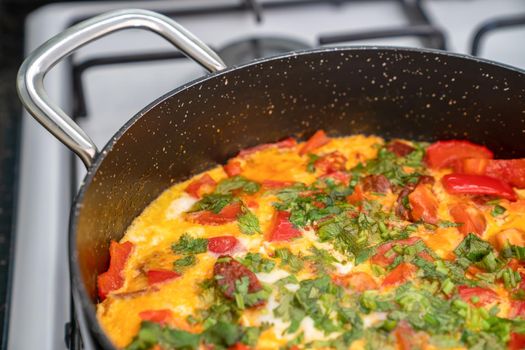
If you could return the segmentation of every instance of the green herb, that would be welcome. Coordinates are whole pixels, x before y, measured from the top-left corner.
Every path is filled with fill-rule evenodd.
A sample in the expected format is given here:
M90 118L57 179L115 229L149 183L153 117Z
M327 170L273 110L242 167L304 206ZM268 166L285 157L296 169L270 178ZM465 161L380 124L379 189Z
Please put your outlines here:
M504 207L498 204L496 204L491 212L491 214L493 217L497 217L497 216L501 215L506 212L507 209Z
M309 153L308 156L307 171L311 173L314 173L315 171L315 162L320 158L318 155Z
M292 272L296 273L303 269L304 264L303 260L298 256L293 254L288 248L280 248L275 250L275 256L281 260L280 267L288 269Z
M174 253L181 254L196 254L203 253L207 251L208 240L204 238L192 238L188 233L184 233L176 243L172 244L172 249Z
M235 290L233 294L236 305L239 310L244 310L245 308L253 306L259 304L263 301L267 300L269 296L269 290L264 288L258 291L250 294L248 290L250 281L248 277L245 276L235 281Z
M256 233L261 233L260 224L259 226L259 221L256 215L247 208L243 208L243 212L238 218L238 223L240 231L244 234L248 235L252 235Z
M444 220L438 222L438 226L442 228L457 227L461 226L462 224L455 223L450 221L446 221Z
M501 251L501 255L506 258L515 258L521 261L525 261L525 247L522 247L514 245L507 244L507 246Z
M239 191L244 192L249 194L253 194L259 191L261 185L256 182L241 176L235 176L221 181L217 186L215 193L220 194L230 194L235 191Z
M234 195L228 194L213 193L211 194L204 195L202 199L195 203L190 210L190 212L194 212L198 211L207 210L211 211L217 214L226 206L234 201Z
M173 267L176 272L181 273L186 269L191 266L195 265L197 261L197 258L193 255L188 255L184 257L179 259L178 259L174 262Z
M493 252L492 246L487 242L481 239L477 236L471 233L470 232L463 240L455 249L454 252L458 257L465 258L471 262L477 262L481 261L484 257Z
M158 344L166 348L189 350L198 349L201 338L201 335L187 332L182 330L172 329L168 327L164 327L156 323L148 322L142 322L138 333L129 345L124 349L129 350L148 350Z
M245 257L239 260L242 264L246 266L252 271L256 273L262 272L267 273L271 272L275 266L275 262L269 259L264 258L261 254L257 253L248 253Z
M334 268L333 263L339 262L331 254L324 250L313 246L310 249L311 255L305 257L305 261L310 261L318 273L325 274L335 269Z

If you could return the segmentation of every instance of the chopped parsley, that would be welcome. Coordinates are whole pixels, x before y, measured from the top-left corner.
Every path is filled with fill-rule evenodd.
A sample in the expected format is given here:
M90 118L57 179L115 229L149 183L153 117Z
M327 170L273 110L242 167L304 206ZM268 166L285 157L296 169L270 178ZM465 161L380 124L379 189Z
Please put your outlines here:
M176 260L175 260L173 264L173 268L176 272L181 273L188 268L188 267L193 266L197 263L197 258L193 255L188 255L184 257Z
M248 179L242 176L236 176L220 181L215 190L215 194L230 194L236 191L243 192L249 194L253 194L259 191L261 185L256 182Z
M261 233L260 224L259 226L259 221L256 215L247 208L243 208L243 212L238 218L238 225L241 233L248 235L252 235L257 233Z
M195 203L190 210L190 212L193 212L205 210L211 211L216 214L217 214L225 207L229 204L233 202L235 199L232 194L226 193L228 194L218 193L213 193L211 194L204 195L202 199Z
M496 204L493 208L491 212L491 214L493 217L497 217L505 213L507 209L504 207L498 204Z
M208 240L204 238L192 238L189 234L185 233L179 239L176 243L172 244L172 252L179 254L197 254L207 252Z
M287 248L280 248L275 250L275 255L281 261L279 266L286 269L292 271L290 272L296 273L303 269L304 265L304 261L299 256L295 255Z
M245 257L239 260L242 264L249 268L252 272L257 273L263 272L264 273L268 273L272 271L275 266L275 262L269 259L265 258L259 253L247 253Z

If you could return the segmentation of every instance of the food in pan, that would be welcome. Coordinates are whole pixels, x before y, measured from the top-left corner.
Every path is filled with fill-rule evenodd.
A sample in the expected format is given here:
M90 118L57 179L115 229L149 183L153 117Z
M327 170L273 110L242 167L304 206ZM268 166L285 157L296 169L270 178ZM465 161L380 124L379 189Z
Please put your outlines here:
M302 144L291 138L243 150L223 166L218 167L169 188L136 218L120 242L111 242L109 269L98 277L98 319L116 347L131 349L444 349L522 349L525 345L525 189L525 159L501 160L483 146L460 140L441 141L431 144L401 140L385 141L379 137L358 135L331 139L321 129Z

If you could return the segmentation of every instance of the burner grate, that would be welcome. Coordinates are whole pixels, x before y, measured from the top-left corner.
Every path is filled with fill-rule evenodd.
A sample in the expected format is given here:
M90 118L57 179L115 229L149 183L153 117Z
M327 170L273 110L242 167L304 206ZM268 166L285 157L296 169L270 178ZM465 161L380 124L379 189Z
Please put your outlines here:
M473 38L471 46L471 54L477 56L479 55L482 41L488 34L499 30L506 29L513 27L521 26L525 26L525 14L515 15L516 16L494 18L483 23L476 31Z

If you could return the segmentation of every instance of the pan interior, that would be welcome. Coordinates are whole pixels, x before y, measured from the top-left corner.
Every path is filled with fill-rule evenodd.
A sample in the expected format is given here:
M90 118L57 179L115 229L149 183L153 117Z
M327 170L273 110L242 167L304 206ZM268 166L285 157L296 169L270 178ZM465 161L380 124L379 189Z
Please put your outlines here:
M167 94L135 116L106 147L105 151L88 175L73 212L71 232L71 258L74 286L78 288L91 326L104 345L110 345L96 322L94 310L96 299L96 276L107 268L109 241L120 239L128 225L154 199L169 186L226 160L241 149L261 143L272 142L288 136L305 137L322 128L330 135L376 134L385 138L401 138L430 141L440 139L461 138L484 144L495 152L498 157L515 157L524 154L525 116L525 73L502 66L442 53L403 49L355 49L320 50L261 61L205 78Z

